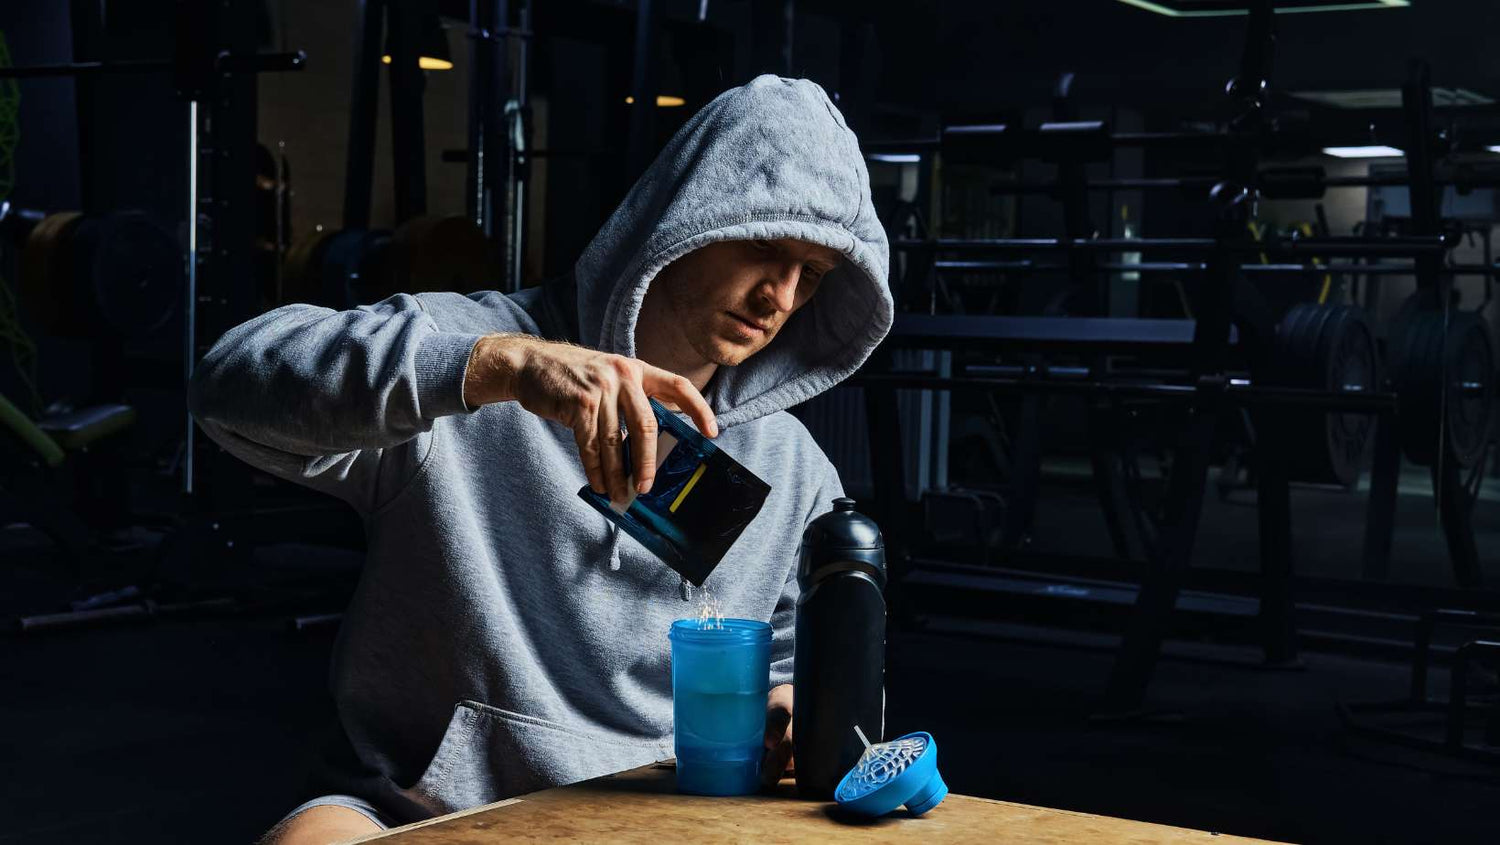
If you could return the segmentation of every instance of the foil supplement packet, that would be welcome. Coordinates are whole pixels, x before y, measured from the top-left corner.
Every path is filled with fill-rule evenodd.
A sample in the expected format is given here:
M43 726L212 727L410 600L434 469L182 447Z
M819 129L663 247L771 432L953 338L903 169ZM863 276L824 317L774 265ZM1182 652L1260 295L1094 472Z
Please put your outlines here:
M657 471L651 491L645 494L633 493L624 502L614 502L585 485L578 495L695 586L700 586L762 507L771 487L657 402L649 400L659 425L657 444ZM631 466L629 437L625 443L625 466Z

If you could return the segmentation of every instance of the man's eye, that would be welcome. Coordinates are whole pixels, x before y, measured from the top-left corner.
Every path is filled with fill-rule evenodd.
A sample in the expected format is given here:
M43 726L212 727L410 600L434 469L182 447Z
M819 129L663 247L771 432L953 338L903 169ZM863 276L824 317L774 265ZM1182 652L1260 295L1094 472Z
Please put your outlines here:
M816 281L821 279L825 274L827 270L811 265L803 265L803 278L809 281Z

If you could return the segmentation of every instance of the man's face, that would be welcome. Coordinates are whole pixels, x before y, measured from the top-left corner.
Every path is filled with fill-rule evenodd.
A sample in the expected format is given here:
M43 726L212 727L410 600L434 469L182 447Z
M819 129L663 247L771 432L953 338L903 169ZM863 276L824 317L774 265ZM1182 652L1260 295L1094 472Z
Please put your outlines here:
M736 366L769 344L793 313L813 297L824 275L839 265L843 256L839 251L797 240L722 241L699 249L667 266L654 280L648 293L665 297L668 312L694 350L707 361L723 366Z

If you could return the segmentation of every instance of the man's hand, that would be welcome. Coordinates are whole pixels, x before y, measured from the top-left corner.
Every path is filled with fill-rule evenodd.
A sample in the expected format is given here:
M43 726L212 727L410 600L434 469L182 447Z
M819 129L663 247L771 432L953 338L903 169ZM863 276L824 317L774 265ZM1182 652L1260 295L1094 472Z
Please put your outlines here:
M569 344L546 341L526 335L489 335L480 340L472 354L463 390L464 402L471 407L514 399L530 412L571 427L591 489L618 502L629 499L629 476L633 474L637 493L648 493L655 478L658 424L646 397L659 397L685 411L708 438L717 436L716 418L704 398L687 378L633 359ZM633 467L623 465L621 422L629 430Z
M768 697L766 726L764 737L765 753L762 766L762 783L767 786L775 786L793 763L793 735L792 731L793 687L788 683L771 689Z

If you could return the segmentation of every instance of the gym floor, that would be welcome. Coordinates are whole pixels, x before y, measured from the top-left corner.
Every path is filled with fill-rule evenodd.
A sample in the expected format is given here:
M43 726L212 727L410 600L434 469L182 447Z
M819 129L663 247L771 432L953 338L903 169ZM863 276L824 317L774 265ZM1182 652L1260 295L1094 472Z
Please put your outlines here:
M1262 670L1245 661L1168 658L1159 668L1149 696L1161 715L1141 721L1097 724L1089 720L1112 660L1108 639L1054 631L1023 635L1014 624L929 618L925 630L892 634L888 734L923 728L938 736L944 775L953 789L970 794L1287 841L1320 842L1488 842L1500 796L1500 770L1484 770L1353 739L1339 728L1335 702L1395 698L1404 693L1408 669L1404 664L1313 652L1300 672ZM184 619L7 638L0 660L0 756L12 771L0 799L1 843L250 842L292 805L334 715L324 681L335 628L293 632L284 613L251 616ZM1362 496L1299 489L1299 571L1324 576L1358 571L1358 544L1328 527L1358 524L1342 515L1363 506ZM1398 575L1419 582L1444 584L1447 566L1422 474L1413 469L1404 476L1395 557ZM49 553L25 530L0 531L0 615L56 603L61 588L45 567ZM1231 501L1208 504L1198 558L1227 566L1254 564L1254 511ZM1083 538L1072 552L1091 554L1098 517L1074 485L1054 481L1040 517L1039 539ZM351 554L281 546L263 551L248 578L275 581L295 565L347 572L358 563ZM1477 505L1481 549L1496 548L1497 503L1488 496Z

